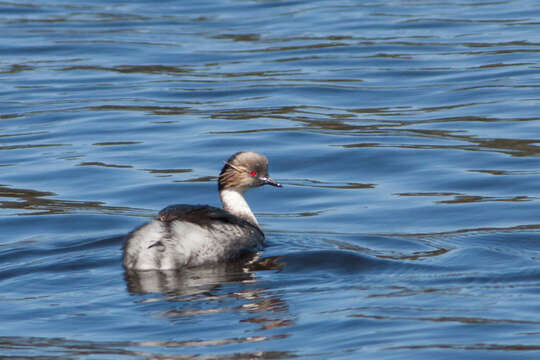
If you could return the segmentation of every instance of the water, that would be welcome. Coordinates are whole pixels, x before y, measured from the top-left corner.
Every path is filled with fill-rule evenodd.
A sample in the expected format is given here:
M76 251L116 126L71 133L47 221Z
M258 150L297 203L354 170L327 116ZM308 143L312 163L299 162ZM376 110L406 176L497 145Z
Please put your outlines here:
M540 7L536 1L460 2L398 1L347 2L237 1L204 2L44 1L0 2L0 229L0 355L8 358L225 358L442 359L451 358L536 359L540 354L540 221L539 94L540 74ZM173 202L219 205L215 181L224 160L238 150L257 150L270 158L270 174L285 187L254 189L247 196L267 236L267 246L257 262L175 272L125 273L121 265L122 236Z

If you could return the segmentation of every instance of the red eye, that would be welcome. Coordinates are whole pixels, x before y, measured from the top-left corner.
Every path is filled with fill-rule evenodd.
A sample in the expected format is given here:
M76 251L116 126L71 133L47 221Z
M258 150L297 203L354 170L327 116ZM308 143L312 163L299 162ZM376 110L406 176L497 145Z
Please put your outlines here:
M254 171L253 171L249 174L253 177L254 177L258 174Z

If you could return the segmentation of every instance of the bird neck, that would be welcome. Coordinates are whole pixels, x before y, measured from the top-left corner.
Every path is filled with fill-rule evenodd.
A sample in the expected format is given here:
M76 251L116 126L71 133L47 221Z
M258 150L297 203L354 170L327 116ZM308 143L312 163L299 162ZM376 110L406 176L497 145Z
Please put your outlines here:
M228 189L224 189L220 191L220 196L222 204L224 209L230 213L241 218L258 227L260 227L254 215L244 197L244 193L240 191Z

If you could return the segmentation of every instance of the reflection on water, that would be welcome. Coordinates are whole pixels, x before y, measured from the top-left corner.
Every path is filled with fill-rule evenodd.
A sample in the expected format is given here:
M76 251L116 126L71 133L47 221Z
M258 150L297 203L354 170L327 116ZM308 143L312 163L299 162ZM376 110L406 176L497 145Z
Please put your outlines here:
M185 349L206 347L210 348L232 344L257 343L266 339L262 337L251 337L228 339L217 341L152 341L130 342L101 342L83 341L58 338L36 338L14 337L0 337L1 347L7 351L16 351L22 353L36 349L46 353L57 353L65 357L80 357L90 355L101 357L128 358L169 359L225 359L238 358L261 359L287 359L296 357L295 352L283 351L273 351L263 352L259 351L227 354L216 356L207 356L196 354L181 354L175 355L163 353L162 349ZM138 347L145 350L138 351L129 349Z
M156 293L160 293L178 296L192 295L198 293L210 293L214 287L219 287L221 283L234 282L248 282L253 279L253 274L248 271L244 264L219 264L215 266L192 269L164 271L140 271L126 270L125 274L125 278L129 292L137 294Z
M154 297L147 297L141 302L150 303L165 301L174 306L167 306L168 309L160 312L159 317L168 319L173 322L228 313L244 313L242 323L257 325L257 332L264 334L269 330L287 328L294 325L287 303L271 291L258 284L256 272L283 269L283 265L276 263L277 258L267 258L257 259L247 262L228 264L219 264L209 267L168 271L141 271L125 270L125 280L129 291L134 295L152 294ZM166 347L170 348L183 347L207 347L222 346L230 344L257 343L288 338L288 333L253 335L231 338L225 338L207 340L167 341L148 341L130 345L137 346ZM242 357L271 358L292 357L293 352L273 352L261 353L256 356L252 353L241 354ZM164 297L155 297L160 294Z

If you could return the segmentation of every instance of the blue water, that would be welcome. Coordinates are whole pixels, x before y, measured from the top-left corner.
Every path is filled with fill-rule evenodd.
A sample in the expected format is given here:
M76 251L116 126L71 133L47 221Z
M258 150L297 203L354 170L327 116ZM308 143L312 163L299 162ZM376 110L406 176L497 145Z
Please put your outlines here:
M428 1L186 1L45 1L0 2L0 318L0 355L5 358L106 359L117 358L218 359L242 358L399 359L537 359L540 355L540 116L540 5L535 1L432 2ZM123 236L171 203L218 204L216 179L225 159L241 149L259 151L270 159L270 174L285 187L255 189L246 194L267 237L267 246L254 264L230 264L178 272L126 273L120 264Z

